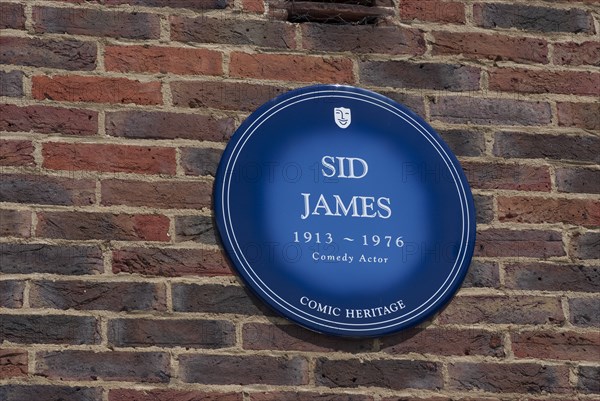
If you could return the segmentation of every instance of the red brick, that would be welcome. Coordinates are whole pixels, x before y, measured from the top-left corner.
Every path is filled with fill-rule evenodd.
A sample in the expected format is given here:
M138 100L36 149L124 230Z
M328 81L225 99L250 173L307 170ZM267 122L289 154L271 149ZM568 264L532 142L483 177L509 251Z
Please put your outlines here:
M564 393L570 391L569 378L569 370L567 366L549 366L532 363L502 363L460 362L449 365L450 388L457 391L476 390L500 393L525 393L529 394L544 393Z
M141 215L77 212L37 212L38 224L36 232L36 236L43 238L53 238L77 240L88 240L92 239L126 241L169 241L168 231L170 223L168 217L161 215Z
M577 389L582 392L587 394L591 393L600 394L600 381L597 379L600 375L600 367L596 366L580 366L578 370L578 374Z
M146 390L114 389L110 389L108 401L243 401L243 397L242 393L221 393L192 390L187 391L183 390L166 389Z
M26 377L28 373L28 355L26 350L18 349L0 349L0 379L5 379L19 377Z
M194 215L190 216L179 216L175 217L175 229L176 233L175 242L182 242L191 241L213 245L217 245L219 242L217 230L213 223L213 217L207 216L199 216Z
M588 130L600 130L600 103L583 103L561 102L557 102L558 112L558 121L560 126L576 127Z
M83 344L98 344L100 341L100 332L99 324L94 317L80 316L48 315L0 315L0 340L8 341L13 343L34 344L70 344L74 345Z
M299 55L269 54L251 54L232 52L230 62L230 76L240 78L251 78L303 82L337 83L354 83L352 60L345 58L329 58L313 56Z
M542 167L514 164L484 163L473 162L463 162L461 165L472 188L487 189L505 189L525 191L542 191L549 192L551 188L550 173L548 167Z
M21 281L11 280L0 281L0 307L7 308L21 308L23 305L23 299L24 295L25 283Z
M19 244L1 243L0 248L0 253L2 260L0 267L0 272L8 274L42 273L69 275L101 274L104 270L102 252L99 246L54 245L44 244Z
M244 11L259 14L263 14L265 11L265 5L264 0L242 0L242 2L241 6Z
M0 37L0 63L36 67L44 67L61 69L66 70L77 70L90 71L96 69L97 48L95 43L69 39L63 40L58 40L35 38L11 37Z
M139 39L158 39L160 35L160 19L159 15L137 12L117 12L95 9L77 8L71 7L67 8L33 7L33 20L34 28L37 33L65 33L78 35L105 36L116 38Z
M449 356L453 355L464 356L479 355L497 357L504 357L504 342L501 334L477 329L456 329L440 327L426 329L414 328L405 330L395 335L385 337L381 340L381 350L392 355L403 355L409 353L428 354Z
M31 233L31 212L27 211L7 210L3 208L0 212L0 236L10 236L26 238L30 237Z
M306 392L276 391L277 392L250 393L249 395L248 401L279 401L283 400L288 401L373 401L373 397L364 395L352 394L326 394L310 392Z
M440 323L447 324L479 324L483 323L498 324L548 324L561 325L565 320L560 299L552 297L532 296L460 296L454 298L443 312L439 316Z
M352 29L348 29L348 25L340 25L309 23L301 24L302 30L302 48L313 51L329 51L334 52L347 51L356 54L371 54L375 53L396 55L400 54L423 55L426 49L423 32L417 29L394 26L357 25Z
M183 276L216 276L231 275L232 271L228 261L223 252L218 250L166 248L126 248L113 251L113 273L119 273L140 274L144 275L170 277Z
M0 96L15 97L24 97L23 84L23 79L24 73L20 71L11 71L7 72L3 71L0 71Z
M552 231L523 230L495 229L488 229L478 231L475 249L475 256L490 257L530 257L543 259L556 256L564 256L566 254L563 248L563 242L560 232Z
M545 40L539 39L479 33L448 32L442 31L433 31L434 41L432 47L432 51L434 55L461 55L466 58L478 60L484 58L490 59L496 61L504 61L546 63L548 62L548 45Z
M30 298L31 307L38 308L89 310L130 311L164 311L166 307L166 291L164 285L160 284L135 282L62 281L35 281L31 283Z
M156 7L184 8L201 11L206 11L212 9L224 9L228 4L230 0L95 0L101 2L101 3L109 6L127 4L135 6ZM90 1L88 0L81 0L81 2Z
M95 202L95 193L96 183L92 180L83 180L71 178L60 178L34 175L12 174L0 174L0 201L5 202L36 204L88 206Z
M153 352L122 352L118 351L100 352L77 350L62 350L51 352L38 352L36 356L36 372L40 376L56 380L72 380L89 381L93 380L120 381L151 383L165 383L169 381L170 375L170 359L167 353Z
M258 20L236 19L230 18L202 16L195 18L190 18L182 16L171 16L170 20L171 26L171 39L176 41L187 42L210 43L232 45L245 45L269 48L292 49L296 48L295 29L294 25L286 22L271 20L267 23Z
M308 330L296 325L277 325L262 323L248 323L243 326L242 337L243 335L243 348L249 350L270 350L289 351L326 352L340 351L356 353L373 351L374 343L372 339L347 339L327 336Z
M47 142L43 146L44 167L57 170L82 170L147 174L169 174L174 175L176 171L175 148L170 148L114 145L115 144L94 144Z
M0 387L0 399L11 401L30 400L40 400L40 395L43 395L43 400L56 401L66 400L79 401L103 401L101 387L94 388L90 387L72 387L56 385L20 384L5 384Z
M278 357L254 355L204 355L184 354L179 357L180 379L187 383L218 384L235 384L242 385L255 384L278 385L308 385L308 361L301 357Z
M529 198L525 197L499 197L497 201L498 203L498 217L501 222L538 223L562 223L593 227L600 226L600 201L589 199L575 199L553 198L548 199L544 198L536 197Z
M499 132L495 134L494 149L494 155L506 158L522 158L541 159L545 158L557 160L572 160L580 162L589 162L600 163L600 152L595 151L600 147L600 137L594 136L556 135L535 134L512 132Z
M511 334L511 340L513 351L516 358L559 359L577 361L591 361L596 362L600 353L600 333L579 333L571 331L552 332L548 331L537 330L535 331L524 331Z
M159 181L145 182L129 180L103 180L101 184L102 205L117 205L140 206L167 209L195 209L210 208L212 204L211 200L212 184L202 181Z
M450 96L437 97L431 105L431 120L451 123L487 125L521 125L530 126L547 125L551 123L552 115L550 105L546 102L535 102L507 99L500 99Z
M98 126L98 113L94 111L78 109L72 109L42 106L25 106L21 107L16 105L5 104L0 106L0 130L13 132L20 131L36 132L45 134L56 133L81 136L97 134Z
M222 75L222 53L218 51L203 49L148 46L107 46L105 50L105 66L108 71L129 72L167 73L197 75Z
M597 284L600 279L600 267L568 264L532 263L521 263L519 264L510 264L505 267L505 286L510 289L549 291L564 291L597 292Z
M220 320L176 319L154 319L137 318L133 319L113 319L108 322L108 343L116 347L149 347L153 346L166 347L204 348L214 349L235 346L235 328L232 323Z
M588 260L593 259L600 259L600 232L593 232L589 232L581 233L574 233L572 241L572 253L575 258Z
M379 359L362 361L357 359L343 360L334 360L320 357L316 362L315 373L316 385L334 388L378 387L394 390L403 390L409 388L434 390L443 387L442 366L436 362L405 360L383 360Z
M489 90L504 91L527 93L552 93L597 96L600 92L600 74L595 73L588 71L584 72L578 71L563 71L531 70L515 68L497 68L489 71Z
M197 140L204 140L220 142L226 142L231 136L235 129L235 121L228 117L221 118L210 115L174 113L163 112L129 111L107 112L106 123L107 135L131 138L156 139L172 139L179 138Z
M577 43L573 42L555 43L554 46L554 58L553 56L554 63L562 65L575 65L573 66L585 65L600 66L600 42L596 41L589 41L587 42Z
M359 63L360 83L371 85L390 86L401 88L408 88L429 89L451 91L474 91L479 89L480 83L480 68L456 64L430 63L416 63L408 61L363 61Z
M600 194L600 170L578 168L574 167L556 168L556 183L558 191L572 193L581 193Z
M32 81L32 94L35 99L41 100L46 99L58 101L105 103L118 103L125 104L132 103L142 105L155 105L162 104L161 82L142 82L125 78L118 78L87 76L33 76Z
M0 166L31 166L35 165L35 161L33 155L34 148L32 142L23 140L0 140Z
M225 286L216 284L198 284L174 283L172 286L173 310L177 312L184 312L217 313L221 314L225 313L245 315L272 315L272 312L247 291L243 288L238 286L232 285Z
M414 20L414 19L426 22L453 23L459 23L463 24L466 22L465 15L465 5L459 2L432 0L400 0L399 5L400 19L406 21Z
M25 9L24 5L20 4L12 3L0 3L0 29L25 29Z

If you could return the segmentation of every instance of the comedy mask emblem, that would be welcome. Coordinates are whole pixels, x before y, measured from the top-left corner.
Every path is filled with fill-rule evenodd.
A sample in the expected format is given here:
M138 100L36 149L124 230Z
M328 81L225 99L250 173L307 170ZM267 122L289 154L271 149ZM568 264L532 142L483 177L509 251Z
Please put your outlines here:
M348 127L351 123L351 110L348 108L341 107L337 107L335 108L334 109L334 119L336 123L340 128L344 129Z

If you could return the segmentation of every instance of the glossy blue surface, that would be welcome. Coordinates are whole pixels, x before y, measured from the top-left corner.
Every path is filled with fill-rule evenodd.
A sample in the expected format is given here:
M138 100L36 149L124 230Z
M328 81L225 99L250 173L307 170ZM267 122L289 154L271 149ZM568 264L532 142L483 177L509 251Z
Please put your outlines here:
M458 161L440 137L421 118L392 100L367 90L347 86L319 85L288 92L263 105L246 120L234 134L223 155L217 174L214 194L216 219L224 247L243 281L265 302L282 315L307 328L329 334L358 337L384 335L415 325L433 315L449 301L462 283L472 256L475 238L475 215L471 192Z

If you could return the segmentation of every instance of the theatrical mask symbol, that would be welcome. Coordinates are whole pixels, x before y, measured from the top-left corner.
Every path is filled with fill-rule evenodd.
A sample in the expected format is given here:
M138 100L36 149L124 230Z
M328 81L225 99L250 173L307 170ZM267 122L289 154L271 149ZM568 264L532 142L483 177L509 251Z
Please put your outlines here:
M334 119L336 123L340 128L344 129L348 127L351 123L351 110L348 108L341 107L337 107L335 108L334 109Z

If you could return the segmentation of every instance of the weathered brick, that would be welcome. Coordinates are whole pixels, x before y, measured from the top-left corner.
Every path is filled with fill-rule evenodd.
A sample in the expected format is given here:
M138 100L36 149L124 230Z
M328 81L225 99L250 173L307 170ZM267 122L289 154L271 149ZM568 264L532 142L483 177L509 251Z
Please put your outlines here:
M205 216L177 216L175 219L175 232L176 230L175 242L182 242L191 241L213 245L219 244L219 237L215 226L213 222L213 217Z
M191 284L175 283L172 285L173 307L174 311L179 312L227 313L247 315L253 315L272 314L263 304L258 302L255 297L241 287L237 286L225 286L213 284L199 285L201 284Z
M465 5L459 2L432 0L399 0L399 6L400 18L405 21L416 20L427 22L452 23L459 23L463 24L466 22L465 13Z
M485 262L474 260L476 261L472 261L462 286L466 288L479 288L483 287L496 288L500 287L500 277L499 266L493 262Z
M553 231L523 230L516 231L507 229L490 229L478 231L475 250L475 256L492 257L531 257L544 259L555 256L564 256L565 252L563 248L562 236L559 232Z
M502 334L483 330L473 329L456 329L439 327L427 329L413 328L405 330L395 335L384 337L381 341L381 351L395 355L400 355L411 353L441 355L480 355L496 357L505 357Z
M538 197L498 197L497 201L498 205L498 217L501 222L538 223L562 223L593 227L600 227L600 201L589 199L542 198Z
M222 53L218 51L203 49L148 46L108 46L105 50L105 66L108 71L129 72L167 73L197 75L219 75L223 74L222 63Z
M71 39L60 40L36 38L10 37L0 37L0 64L7 64L28 66L35 67L44 67L61 69L66 70L77 70L90 71L96 69L97 48L95 43L82 41Z
M222 149L208 148L183 148L181 151L181 163L186 175L203 176L215 176L217 168L221 158L223 151Z
M26 238L31 236L31 212L27 211L7 210L3 208L0 212L0 236L12 236Z
M190 390L189 391L183 390L166 389L146 390L112 389L109 393L108 401L243 401L243 397L242 393L221 393Z
M94 144L49 142L44 144L42 152L44 159L43 167L51 169L62 170L83 170L148 174L167 174L174 175L176 171L175 148L135 146L126 146L110 144Z
M482 132L467 130L458 130L454 129L452 130L438 130L438 132L444 141L457 156L482 156L485 152L485 139Z
M577 361L597 361L600 354L600 333L579 333L571 331L552 332L539 330L533 331L524 331L511 334L511 341L513 350L515 357L520 358L559 359Z
M235 129L235 121L231 118L221 118L198 114L190 114L159 112L133 111L107 112L106 121L107 135L130 138L155 139L171 139L178 138L224 142L230 138Z
M117 205L142 206L169 209L196 209L209 208L212 204L211 200L212 184L201 181L161 181L143 182L131 180L104 180L101 184L101 189L102 205Z
M470 184L473 188L488 189L508 189L524 191L542 191L549 192L551 188L550 173L548 167L542 167L514 164L485 163L473 162L463 162L461 165Z
M94 388L88 387L70 387L64 386L28 384L27 385L17 384L6 384L0 387L0 399L7 401L36 400L42 400L39 396L43 395L44 401L61 401L65 400L74 401L103 401L101 387Z
M95 200L95 189L96 183L92 180L84 180L69 178L61 178L33 175L3 174L0 177L0 202L7 202L37 204L58 205L67 205L84 206L93 204Z
M32 94L35 99L42 100L46 99L58 101L104 103L116 103L125 104L132 103L142 105L155 105L162 104L161 83L156 81L144 82L123 78L88 76L33 76L32 81Z
M333 58L301 55L267 54L252 54L233 52L230 57L230 76L240 78L249 78L304 82L334 83L345 84L354 83L353 64L351 60L347 58L337 57Z
M358 63L361 83L369 85L391 86L401 88L411 88L456 91L474 91L479 89L480 81L480 72L479 68L457 64L427 63L415 63L407 61L363 61Z
M551 32L595 33L593 19L591 13L585 10L576 8L568 9L559 9L544 7L530 6L522 4L498 4L490 3L488 4L475 4L473 10L474 20L477 25L486 28L515 28L528 31Z
M242 9L246 12L254 13L259 14L263 14L265 11L265 2L262 0L242 0L241 5Z
M72 109L43 106L25 106L21 107L16 105L5 104L0 106L0 130L13 132L18 131L25 131L36 132L45 134L56 133L81 136L86 135L96 135L98 128L98 113L94 111L78 109Z
M98 352L78 350L63 350L52 352L38 352L36 356L36 371L39 376L61 380L95 380L141 382L146 383L165 383L169 381L170 375L170 359L167 353L153 352L121 352L117 351L103 352Z
M94 317L78 316L46 315L0 315L0 341L9 341L14 343L35 344L97 344L100 340L99 324Z
M34 281L31 286L30 299L32 307L41 308L89 310L129 311L140 310L151 310L162 311L166 309L165 289L163 285L150 283L112 282L60 281Z
M532 159L545 158L559 160L575 160L581 162L591 162L600 163L600 153L596 151L600 146L600 137L596 136L547 135L539 134L533 134L514 132L499 132L495 134L494 155L507 158L534 158Z
M32 166L36 164L33 156L34 148L32 142L24 140L0 140L0 166Z
M590 130L600 130L600 103L584 103L562 102L557 102L558 114L558 121L560 126L575 127Z
M382 90L378 90L377 92L403 105L408 108L413 112L424 118L426 116L424 104L424 96L414 95L399 92ZM449 139L448 142L452 143L452 139ZM475 143L478 141L473 138ZM448 134L451 136L454 134ZM460 153L460 148L458 150Z
M247 45L271 48L294 49L296 45L294 24L272 20L267 23L263 21L201 16L196 18L190 18L182 16L170 16L171 28L171 39L176 41L238 45Z
M28 372L28 355L26 350L18 349L0 349L0 379L4 379L27 376ZM2 390L0 388L0 395L2 394Z
M264 103L287 90L287 88L280 86L247 83L243 82L201 81L177 81L171 83L171 89L174 105L179 107L200 108L213 108L227 110L234 110L250 112L255 110Z
M600 394L600 381L597 379L600 375L600 367L594 366L580 366L578 370L578 374L577 389L582 392L587 394L591 393Z
M243 339L243 348L249 350L273 350L288 351L329 352L340 351L356 353L372 351L374 346L373 340L367 339L346 339L335 337L330 337L308 330L296 325L275 325L263 323L248 323L244 324L242 333Z
M532 394L545 392L550 393L564 393L570 391L568 366L550 366L531 363L484 363L464 362L449 364L450 388L456 390L480 390L499 393L525 393Z
M21 97L24 95L23 88L23 78L24 74L20 71L10 71L8 72L0 71L0 96L15 97ZM0 38L0 44L2 39ZM0 58L1 56L1 50L0 52Z
M458 323L471 324L489 323L494 324L549 324L560 325L565 321L560 299L551 297L533 296L460 296L453 299L448 306L439 316L440 323L447 324L454 324ZM522 312L527 309L527 313Z
M117 347L147 347L151 346L166 347L207 348L213 349L229 347L235 345L235 326L228 321L188 319L137 319L114 319L109 321L108 330L108 343Z
M570 291L593 292L597 292L597 284L600 279L600 267L566 264L568 265L559 264L561 265L546 263L524 263L520 264L510 264L505 267L505 284L507 288L516 289L550 291Z
M596 298L573 298L569 300L570 320L573 325L583 327L600 327L600 299Z
M504 91L526 93L552 93L597 96L600 92L600 74L589 71L563 71L531 70L516 68L497 68L489 70L489 89L496 91Z
M574 65L572 66L587 65L600 66L600 42L596 41L589 41L580 43L572 42L554 43L554 55L553 57L554 63L562 65Z
M600 194L600 170L585 169L572 167L556 168L556 182L557 188L560 192Z
M21 281L11 280L0 281L0 307L9 308L21 308L23 305L23 296L25 287L25 283Z
M421 55L426 50L423 32L417 29L397 26L388 26L358 25L350 30L347 25L340 25L307 23L302 25L302 48L312 51L330 51L334 52L347 51L356 54L371 54L376 53L396 55L400 54Z
M432 51L434 55L461 55L465 58L479 60L483 58L498 61L531 62L540 63L548 63L548 45L546 40L533 38L517 37L479 33L450 32L442 31L433 32L434 41L432 45Z
M180 377L184 382L191 383L214 384L236 384L241 385L256 384L279 385L304 385L308 383L308 361L300 357L277 357L253 355L197 355L188 354L179 356Z
M222 251L216 250L194 249L164 248L124 248L113 251L113 273L124 273L171 277L180 276L214 276L231 275L232 271L228 261Z
M517 100L450 96L436 97L431 106L431 119L449 123L491 125L523 125L527 126L546 125L551 123L552 115L550 105L546 102L536 102Z
M576 233L573 235L572 246L572 250L573 256L579 259L600 259L600 232L587 232L585 233Z
M492 222L494 218L494 214L493 197L486 195L473 195L475 207L476 217L477 223L482 224L486 224Z
M57 238L77 240L87 240L92 239L134 241L169 241L168 231L170 222L168 217L161 215L137 215L102 213L70 212L39 212L36 236L47 238Z
M64 33L80 35L101 36L132 39L158 39L160 35L160 19L158 15L138 12L116 12L96 9L72 8L33 7L33 20L34 28L37 33Z
M308 392L300 392L282 391L280 392L276 392L250 393L249 396L248 401L279 401L283 400L288 401L373 401L373 397L369 396L356 394L327 394Z
M100 0L101 4L112 5L118 5L127 4L135 6L156 7L184 8L201 11L206 11L212 9L221 9L226 7L230 1L227 0Z
M25 13L25 9L24 5L20 4L12 3L0 3L0 29L25 29L25 24L26 18Z
M7 274L42 273L69 275L100 274L104 271L102 252L99 246L80 246L37 244L17 244L1 243L0 248L0 257L2 262L0 266L0 272Z
M333 360L325 358L320 358L316 361L315 374L316 385L335 388L342 387L355 388L360 386L371 387L381 387L394 390L403 390L407 388L427 389L434 390L443 387L442 369L440 364L435 362L404 360L375 360L361 361L356 359L346 360Z

